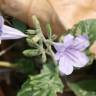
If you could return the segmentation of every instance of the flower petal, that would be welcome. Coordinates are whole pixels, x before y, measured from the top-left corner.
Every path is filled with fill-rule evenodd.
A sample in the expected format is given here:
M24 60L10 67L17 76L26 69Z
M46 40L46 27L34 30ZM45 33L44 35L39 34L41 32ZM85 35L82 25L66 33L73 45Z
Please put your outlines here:
M73 42L74 36L70 34L69 34L65 36L64 39L64 46L67 47L71 46Z
M0 36L2 32L2 27L4 23L4 20L2 16L0 16Z
M90 44L88 39L84 36L79 36L75 38L74 43L73 45L74 49L82 51L84 51L89 45Z
M75 38L70 34L68 34L68 35L64 37L64 43L54 43L54 48L55 46L56 51L60 52L65 50L68 46L71 46L73 42L73 38Z
M59 60L61 56L60 55L58 51L55 55L55 60L59 61L57 60Z
M22 38L28 36L26 35L20 31L14 28L10 27L6 25L3 25L2 30L3 31L0 37L2 41L3 40L13 39L17 39Z
M54 43L54 46L57 52L60 52L65 50L65 48L63 43Z
M4 19L1 15L0 18L0 27L1 29L4 23Z
M70 49L72 50L67 50L66 54L68 58L69 58L72 63L73 66L76 67L83 67L89 62L89 58L86 56L84 52L80 52L76 50Z
M73 67L69 59L65 56L64 56L60 58L59 64L59 68L61 75L70 75L73 71Z
M55 58L57 61L61 59L59 58L63 56L63 53L59 52L61 53L58 52L56 53L55 54Z

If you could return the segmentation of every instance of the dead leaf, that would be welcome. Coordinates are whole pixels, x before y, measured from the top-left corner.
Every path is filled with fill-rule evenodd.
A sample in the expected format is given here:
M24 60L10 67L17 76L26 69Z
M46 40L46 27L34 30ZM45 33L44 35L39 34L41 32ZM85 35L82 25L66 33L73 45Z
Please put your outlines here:
M63 26L67 28L67 29L70 28L75 24L81 20L89 19L92 18L96 18L96 0L49 0L50 3L54 9L57 14L59 19L63 25Z

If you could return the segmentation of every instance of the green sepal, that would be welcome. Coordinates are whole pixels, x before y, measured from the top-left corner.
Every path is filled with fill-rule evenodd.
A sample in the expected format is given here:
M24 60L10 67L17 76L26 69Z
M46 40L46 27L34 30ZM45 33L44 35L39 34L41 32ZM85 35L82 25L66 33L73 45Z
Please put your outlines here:
M35 56L39 56L41 53L42 52L38 49L26 49L28 50L24 50L23 53L25 56L30 57Z

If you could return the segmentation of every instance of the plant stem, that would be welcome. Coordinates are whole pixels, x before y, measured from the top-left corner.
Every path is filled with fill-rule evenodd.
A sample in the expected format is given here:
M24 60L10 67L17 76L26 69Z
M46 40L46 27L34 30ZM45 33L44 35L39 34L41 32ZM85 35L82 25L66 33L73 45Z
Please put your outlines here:
M7 48L1 51L0 52L0 56L1 56L11 49L15 46L16 46L16 44L20 43L18 42L17 42L13 44Z
M51 55L50 55L53 60L54 64L57 65L57 62L54 57L56 56L54 56L54 52L53 52L50 44L48 44L48 43L42 32L41 28L39 26L38 31L39 33L40 31L40 35L42 39L45 44Z

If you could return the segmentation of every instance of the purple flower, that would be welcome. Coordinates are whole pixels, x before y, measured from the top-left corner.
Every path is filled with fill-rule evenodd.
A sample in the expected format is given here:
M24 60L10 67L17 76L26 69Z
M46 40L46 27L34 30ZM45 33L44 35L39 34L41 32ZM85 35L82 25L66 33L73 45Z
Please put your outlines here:
M59 69L62 75L63 74L68 75L72 73L73 71L74 66L76 69L76 67L79 68L84 67L89 61L89 59L86 55L84 51L89 45L89 41L87 36L84 35L76 37L76 38L70 34L68 34L68 35L64 37L64 42L62 43L54 43L54 46L57 52L56 51L55 57L56 59L59 63Z
M0 16L0 40L4 40L13 39L17 39L22 38L28 36L26 35L20 31L14 28L8 26L4 24L4 20L2 16Z

